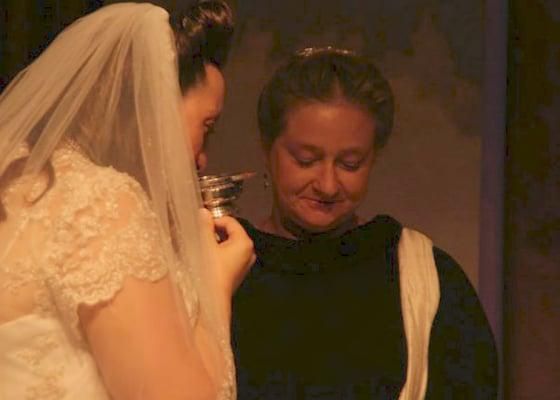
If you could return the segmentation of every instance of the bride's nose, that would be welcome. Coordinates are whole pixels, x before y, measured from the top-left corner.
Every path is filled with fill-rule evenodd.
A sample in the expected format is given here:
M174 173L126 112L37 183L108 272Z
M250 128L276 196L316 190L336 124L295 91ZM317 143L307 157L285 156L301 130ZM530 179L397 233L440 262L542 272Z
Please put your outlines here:
M202 150L197 154L196 159L196 164L197 170L199 173L203 172L207 165L207 156L204 150Z

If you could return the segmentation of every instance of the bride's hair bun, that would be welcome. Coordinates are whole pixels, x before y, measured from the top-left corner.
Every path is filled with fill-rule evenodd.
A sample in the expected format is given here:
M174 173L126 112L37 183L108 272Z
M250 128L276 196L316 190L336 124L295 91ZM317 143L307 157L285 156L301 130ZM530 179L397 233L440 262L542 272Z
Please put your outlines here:
M233 15L232 10L224 0L197 0L186 8L171 14L170 23L174 32L177 49L179 73L181 87L184 93L199 79L204 77L204 64L212 64L219 68L225 64L229 50L234 28Z

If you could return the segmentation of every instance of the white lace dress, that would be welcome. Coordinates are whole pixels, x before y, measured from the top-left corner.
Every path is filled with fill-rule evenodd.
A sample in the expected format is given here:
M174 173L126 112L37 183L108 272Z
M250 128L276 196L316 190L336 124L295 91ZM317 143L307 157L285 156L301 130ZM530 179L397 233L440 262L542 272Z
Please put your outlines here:
M126 276L132 276L154 282L168 273L158 232L156 216L150 209L148 199L139 184L129 176L108 168L98 167L70 146L63 146L54 152L52 159L55 175L54 184L38 202L31 204L32 200L46 188L46 178L20 178L3 193L3 203L8 213L8 219L0 224L0 399L85 399L109 399L78 321L78 307L83 304L94 305L111 299L120 289ZM195 298L185 300L193 319Z

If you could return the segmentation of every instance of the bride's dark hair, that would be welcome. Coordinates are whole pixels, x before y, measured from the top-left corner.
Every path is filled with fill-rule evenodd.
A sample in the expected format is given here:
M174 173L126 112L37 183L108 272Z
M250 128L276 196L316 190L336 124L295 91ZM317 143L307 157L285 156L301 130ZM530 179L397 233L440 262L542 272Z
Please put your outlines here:
M184 94L195 82L204 77L204 64L211 64L221 69L226 62L234 29L232 10L224 0L201 0L192 4L186 9L171 13L170 23L175 35L179 67L179 76L181 88Z
M183 95L199 80L204 78L205 64L211 64L221 69L226 61L229 50L234 28L232 10L224 0L196 0L185 7L170 13L169 23L173 31L177 53L179 82ZM11 182L23 173L28 157L21 157L10 163L0 177L0 222L6 219L7 215L1 199L1 195ZM120 143L112 143L120 149L126 148L130 154L128 164L121 166L124 172L130 172L126 165L137 163L136 158L140 156L139 145L130 137L114 137ZM46 190L31 202L36 203L54 184L55 176L52 165L49 160L45 165L44 171L48 176L48 184ZM28 145L32 149L39 138L37 134L43 129L35 129L27 138ZM132 174L141 184L145 177ZM83 106L84 112L88 112L88 102ZM104 160L94 160L102 165L107 164ZM76 134L71 134L76 139ZM100 95L101 92L93 94Z

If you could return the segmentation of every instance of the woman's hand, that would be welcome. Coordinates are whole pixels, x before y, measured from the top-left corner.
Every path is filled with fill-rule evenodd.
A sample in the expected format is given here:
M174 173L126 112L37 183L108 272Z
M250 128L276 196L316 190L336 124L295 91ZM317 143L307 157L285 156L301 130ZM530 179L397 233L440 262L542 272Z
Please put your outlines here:
M218 289L229 299L240 284L251 266L255 262L256 258L254 251L253 243L241 225L233 217L222 217L215 220L207 209L201 209L201 222L203 233L211 244L212 260L213 278ZM216 233L223 239L220 243L216 239Z

